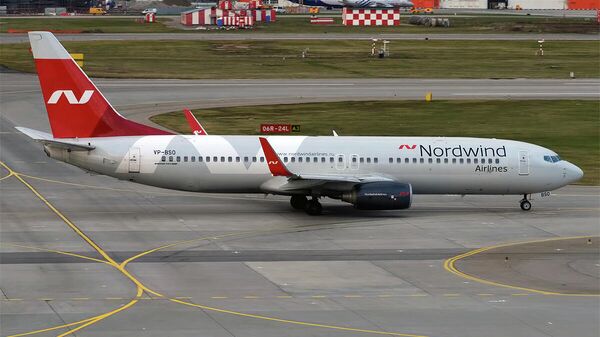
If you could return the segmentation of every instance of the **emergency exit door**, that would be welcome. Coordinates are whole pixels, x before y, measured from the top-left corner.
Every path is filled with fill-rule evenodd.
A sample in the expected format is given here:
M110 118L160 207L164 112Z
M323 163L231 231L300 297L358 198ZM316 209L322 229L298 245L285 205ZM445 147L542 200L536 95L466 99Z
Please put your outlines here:
M519 151L519 175L528 175L529 173L529 156L528 151Z
M136 147L134 147L130 149L129 154L129 173L139 173L140 171L140 148Z

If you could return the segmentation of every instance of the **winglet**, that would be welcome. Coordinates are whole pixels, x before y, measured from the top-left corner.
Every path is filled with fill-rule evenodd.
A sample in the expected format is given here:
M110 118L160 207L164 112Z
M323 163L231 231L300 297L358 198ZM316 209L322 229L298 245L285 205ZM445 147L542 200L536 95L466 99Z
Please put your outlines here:
M207 133L202 126L195 117L190 110L186 108L185 110L184 108L184 113L188 123L194 135L208 135Z
M267 161L268 165L270 171L273 176L280 176L291 177L292 174L286 167L274 150L266 138L262 137L259 137L260 142Z

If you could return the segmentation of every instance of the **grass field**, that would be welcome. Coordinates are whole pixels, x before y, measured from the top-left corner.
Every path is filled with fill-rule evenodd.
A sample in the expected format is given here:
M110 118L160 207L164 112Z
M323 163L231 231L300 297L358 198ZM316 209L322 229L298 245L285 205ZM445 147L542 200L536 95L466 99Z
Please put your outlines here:
M436 101L429 103L421 101L388 101L346 102L259 106L207 109L193 111L209 134L257 134L261 122L301 124L302 135L330 135L334 128L340 135L435 136L464 136L511 139L529 142L550 148L583 169L586 174L580 184L600 185L600 102L589 100L558 100L554 101L538 100L504 100L466 101ZM152 117L152 121L181 133L191 133L181 110Z
M208 79L231 78L359 78L368 77L393 78L567 78L572 70L577 77L600 78L600 41L550 41L545 43L545 57L535 56L538 46L536 41L393 41L390 45L391 57L380 59L370 56L371 41L352 41L286 40L286 41L119 41L65 42L66 49L74 53L85 53L85 71L92 76L101 77L146 78L197 78ZM0 64L16 70L33 72L34 68L28 44L1 44ZM300 53L308 48L308 57L303 59Z
M416 26L407 24L410 15L402 15L402 24L397 27L346 27L341 24L341 14L333 12L330 16L335 18L336 24L331 26L311 25L308 17L280 16L277 22L269 24L258 24L254 30L209 31L212 33L222 33L239 32L250 33L254 31L265 33L408 33L497 33L501 32L514 33L578 33L591 34L599 32L599 28L593 18L567 18L524 16L488 16L484 15L472 17L450 17L451 27L447 28ZM63 18L59 17L30 19L26 18L8 18L0 19L0 32L5 32L9 29L32 30L81 30L85 33L141 33L172 32L207 33L203 31L177 29L172 25L167 23L178 18L164 18L159 17L158 22L153 24L141 24L135 22L135 17L127 18Z

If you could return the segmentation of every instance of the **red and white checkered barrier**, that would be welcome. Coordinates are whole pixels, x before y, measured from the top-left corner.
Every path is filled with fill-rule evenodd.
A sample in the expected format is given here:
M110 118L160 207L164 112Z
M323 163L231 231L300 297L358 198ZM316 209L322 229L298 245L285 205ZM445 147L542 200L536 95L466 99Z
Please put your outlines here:
M396 26L400 25L400 9L395 8L393 9L376 9L354 8L344 8L342 14L343 24L347 26Z
M253 18L251 17L245 16L247 17L239 16L229 16L227 17L217 18L217 22L221 21L222 26L227 26L248 27L253 26L254 22Z
M274 22L276 18L275 10L256 9L254 10L241 10L233 11L214 8L208 9L199 9L181 13L181 24L186 26L201 25L217 25L217 18L228 17L250 17L252 20L252 26L256 22Z

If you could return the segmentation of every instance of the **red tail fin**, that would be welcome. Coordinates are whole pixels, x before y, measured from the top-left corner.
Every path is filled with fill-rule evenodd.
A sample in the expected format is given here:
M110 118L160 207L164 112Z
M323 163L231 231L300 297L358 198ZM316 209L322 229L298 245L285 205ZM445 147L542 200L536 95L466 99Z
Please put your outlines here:
M79 67L51 32L29 32L29 37L48 116L54 138L76 138L122 136L147 135L162 135L171 133L131 121L120 115L110 104L98 89Z

